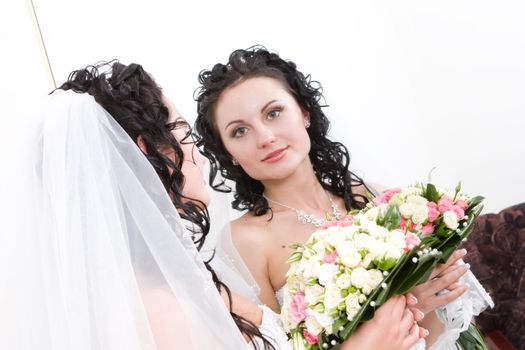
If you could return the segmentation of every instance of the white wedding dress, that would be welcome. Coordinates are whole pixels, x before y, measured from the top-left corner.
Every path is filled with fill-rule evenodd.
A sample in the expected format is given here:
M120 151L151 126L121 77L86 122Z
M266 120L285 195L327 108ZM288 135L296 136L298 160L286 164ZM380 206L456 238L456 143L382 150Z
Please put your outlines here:
M261 332L272 344L276 350L292 350L292 345L285 332L279 315L265 305L260 305L259 307L263 313L262 322L259 328ZM258 345L258 349L263 349L263 345L261 340L256 337L256 344Z
M461 333L467 329L474 316L478 315L489 306L493 307L494 303L472 272L468 271L460 280L463 283L469 285L469 289L459 298L436 311L439 319L444 325L444 331L430 348L432 350L449 350L458 348L455 343ZM216 232L216 255L212 264L223 280L233 291L246 297L257 303L261 303L258 298L259 288L253 277L232 242L228 223L224 224L221 232ZM215 194L212 200L222 204L219 210L217 205L213 208L212 215L216 215L215 223L228 216L227 210L228 206L225 202L226 197ZM283 300L283 287L274 294L281 308ZM426 346L423 339L411 350L423 350ZM272 310L272 317L278 317ZM273 332L278 332L276 327Z

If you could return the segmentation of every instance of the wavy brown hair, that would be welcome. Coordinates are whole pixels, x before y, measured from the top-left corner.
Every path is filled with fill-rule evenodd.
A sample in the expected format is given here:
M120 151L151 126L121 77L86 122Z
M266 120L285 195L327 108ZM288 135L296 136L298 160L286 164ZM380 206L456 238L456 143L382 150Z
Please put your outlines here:
M199 75L200 88L196 91L195 98L198 104L198 114L195 125L198 138L198 144L202 146L203 154L211 161L210 184L217 191L228 192L232 190L221 181L216 180L219 173L226 179L232 180L236 185L232 207L239 210L250 210L256 215L262 215L270 210L267 199L261 195L265 189L261 182L252 178L240 167L232 163L232 158L225 148L216 127L215 118L215 111L219 98L224 91L241 82L254 77L268 77L280 81L303 110L309 112L311 125L307 130L311 143L309 155L316 177L324 189L335 195L343 198L347 210L364 207L368 200L365 196L354 192L353 187L365 185L362 179L349 170L350 156L346 146L328 138L330 123L322 109L322 88L319 82L311 80L309 75L305 75L299 70L294 62L285 60L261 46L255 46L245 50L236 50L232 52L226 64L217 63L212 69L202 71Z
M181 170L184 156L180 145L173 135L171 130L178 127L177 123L168 123L169 113L167 106L162 102L162 89L146 71L139 64L133 63L129 65L120 64L117 60L89 66L72 72L66 82L58 88L64 90L72 90L78 93L88 93L109 113L136 143L140 136L144 143L146 149L144 153L162 181L181 217L189 223L188 228L193 233L193 240L200 251L210 228L210 221L208 212L202 202L187 197L182 194L185 178ZM246 319L234 313L230 312L232 317L242 333L252 340L256 338L262 339L265 349L273 349L273 347L256 326ZM218 290L224 289L228 295L230 311L232 309L231 291L218 277L210 265L210 261L204 261L206 268L210 272L214 283ZM159 149L171 148L175 155L175 161L164 155ZM192 140L186 141L191 135L191 128L188 127L186 136L181 142L193 142Z

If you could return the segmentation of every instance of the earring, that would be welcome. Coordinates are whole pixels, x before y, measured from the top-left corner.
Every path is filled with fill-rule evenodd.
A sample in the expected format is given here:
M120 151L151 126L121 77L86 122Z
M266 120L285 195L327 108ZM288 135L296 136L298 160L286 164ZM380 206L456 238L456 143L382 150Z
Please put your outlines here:
M234 166L238 166L239 165L238 161L234 158L232 158L232 163Z
M305 128L309 128L311 124L311 123L309 119L305 119L304 122L304 124Z

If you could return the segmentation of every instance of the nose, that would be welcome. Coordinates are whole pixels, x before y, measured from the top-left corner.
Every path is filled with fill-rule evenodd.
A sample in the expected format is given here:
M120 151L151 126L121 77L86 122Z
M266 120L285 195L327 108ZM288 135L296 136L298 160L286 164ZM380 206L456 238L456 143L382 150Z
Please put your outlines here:
M266 127L262 127L258 133L257 138L258 147L263 148L267 147L269 145L274 142L275 142L275 136L273 132L270 128Z

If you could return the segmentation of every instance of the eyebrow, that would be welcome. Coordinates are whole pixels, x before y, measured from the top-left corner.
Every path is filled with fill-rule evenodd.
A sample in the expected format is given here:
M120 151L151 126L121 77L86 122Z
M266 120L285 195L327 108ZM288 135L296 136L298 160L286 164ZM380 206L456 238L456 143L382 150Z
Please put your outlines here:
M261 109L261 113L270 105L273 103L279 101L274 99L265 104ZM230 122L225 126L224 130L226 130L230 125L238 123L242 123L244 121L239 119Z

